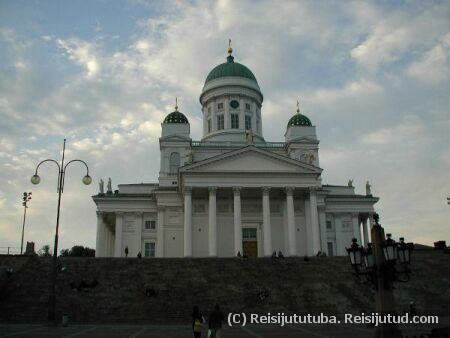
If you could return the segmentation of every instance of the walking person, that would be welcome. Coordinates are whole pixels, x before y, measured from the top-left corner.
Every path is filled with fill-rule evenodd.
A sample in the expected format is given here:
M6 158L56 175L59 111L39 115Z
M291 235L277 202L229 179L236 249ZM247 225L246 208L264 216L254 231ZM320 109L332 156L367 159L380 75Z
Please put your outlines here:
M222 323L225 319L223 314L218 304L216 304L214 310L209 314L208 323L209 332L208 334L208 338L219 338L221 337L221 333Z
M205 321L205 320L199 309L197 305L193 307L192 319L193 319L192 325L193 333L193 337L196 338L201 338L202 328Z

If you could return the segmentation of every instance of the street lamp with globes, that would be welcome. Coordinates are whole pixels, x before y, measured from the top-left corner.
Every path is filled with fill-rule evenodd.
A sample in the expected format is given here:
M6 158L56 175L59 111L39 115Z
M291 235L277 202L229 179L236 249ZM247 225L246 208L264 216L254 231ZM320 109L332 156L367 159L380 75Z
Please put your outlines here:
M66 139L64 139L61 163L59 163L55 160L51 159L47 159L42 161L37 165L35 173L31 178L31 182L36 185L40 183L41 179L38 174L38 170L41 165L46 162L52 162L56 164L58 168L58 180L57 189L58 197L57 212L56 227L54 245L54 252L52 262L51 288L50 290L49 301L48 318L49 322L54 322L56 325L56 296L55 292L56 286L58 241L59 223L60 215L61 197L64 190L65 175L67 167L70 163L76 162L80 162L84 164L87 171L85 176L83 177L82 182L86 185L91 184L92 180L91 176L89 176L89 169L87 164L83 160L75 159L64 164L65 151Z

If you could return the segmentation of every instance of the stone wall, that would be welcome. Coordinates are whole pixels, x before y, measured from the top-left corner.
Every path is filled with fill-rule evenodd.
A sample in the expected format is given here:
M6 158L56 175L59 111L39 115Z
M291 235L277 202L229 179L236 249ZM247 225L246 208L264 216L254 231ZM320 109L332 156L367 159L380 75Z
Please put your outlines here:
M359 285L353 280L347 258L341 257L313 258L308 263L300 258L239 260L235 258L210 259L206 258L190 259L86 258L60 258L60 268L66 271L58 273L57 304L59 319L63 312L69 314L72 322L135 323L188 323L193 304L198 306L206 313L217 301L227 311L237 312L314 314L319 313L333 314L369 312L373 311L373 293L367 285ZM51 258L30 257L10 279L7 284L0 292L0 322L44 322L47 317L48 289L51 264ZM415 300L419 314L450 314L450 256L439 252L423 253L416 252L413 257L411 282L397 285L396 296L399 312L407 311L410 300ZM8 258L0 257L0 266L11 264L11 259L23 261L23 257Z

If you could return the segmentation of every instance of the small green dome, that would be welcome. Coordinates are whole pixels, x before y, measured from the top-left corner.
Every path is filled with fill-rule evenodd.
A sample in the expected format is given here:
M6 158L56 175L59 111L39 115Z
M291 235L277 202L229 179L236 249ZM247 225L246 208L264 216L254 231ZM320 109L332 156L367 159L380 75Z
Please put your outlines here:
M212 80L223 77L241 77L249 79L253 81L257 84L257 81L252 71L245 66L241 64L234 61L234 57L230 54L227 58L227 62L219 65L212 69L208 75L206 79L205 84Z
M288 127L291 126L312 126L312 124L309 118L303 114L297 113L290 119L288 123Z
M189 124L188 120L184 114L176 110L176 111L173 112L167 115L163 122L165 124L173 123L174 124Z

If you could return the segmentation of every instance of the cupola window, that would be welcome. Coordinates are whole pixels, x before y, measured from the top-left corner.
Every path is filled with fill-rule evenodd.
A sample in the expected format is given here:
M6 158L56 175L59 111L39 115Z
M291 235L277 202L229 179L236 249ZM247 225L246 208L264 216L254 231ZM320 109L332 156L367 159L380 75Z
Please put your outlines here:
M239 129L239 114L231 114L231 128L234 129Z
M223 130L224 128L224 115L218 115L217 118L217 130Z
M224 106L223 103L218 103L218 109L221 110L225 107Z
M252 117L248 115L246 115L245 118L245 129L247 130L251 130L252 128Z
M245 109L248 111L250 111L250 104L246 103L245 105Z

